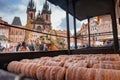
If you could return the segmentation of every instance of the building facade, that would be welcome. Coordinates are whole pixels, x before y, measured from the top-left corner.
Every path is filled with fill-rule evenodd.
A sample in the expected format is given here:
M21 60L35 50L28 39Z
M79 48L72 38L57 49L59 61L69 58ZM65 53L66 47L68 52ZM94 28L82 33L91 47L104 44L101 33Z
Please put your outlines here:
M10 35L9 33L10 37L9 40L10 38L10 45L15 46L17 46L18 42L23 42L25 39L25 30L20 29L16 28L12 28L11 26L10 31ZM13 20L12 24L10 25L18 26L19 27L25 27L23 26L22 25L21 21L19 17L15 17Z
M21 29L11 27L7 26L0 25L0 40L3 46L7 48L9 48L11 46L15 47L16 45L17 47L18 42L20 42L24 41L25 37L25 31ZM22 25L19 17L15 17L11 25L22 27L24 27ZM9 24L5 21L1 19L3 18L0 18L0 23Z
M5 47L9 47L8 42L9 44L9 40L10 34L9 36L10 30L10 28L8 26L0 25L0 41L1 45ZM8 24L6 21L2 20L2 17L0 17L0 23L7 24Z
M41 13L39 10L36 16L35 13L36 15L36 8L35 4L33 0L30 0L30 1L27 7L27 12L26 10L27 14L27 21L26 28L27 28L39 31L39 32L43 32L48 33L51 29L52 28L51 25L51 11L49 7L49 3L48 5L47 0L44 4ZM43 35L42 34L33 32L26 31L26 40L28 41L33 40L34 42L37 38L41 38L39 37Z
M78 41L79 39L79 45L80 43L82 47L83 46L87 44L88 42L88 36L87 38L88 32L88 24L83 23L81 29L78 31L77 36Z
M9 30L10 28L6 26L0 25L0 35L3 35L7 38L9 38ZM2 17L0 17L0 23L7 24L8 24L6 21L2 20Z
M64 37L59 37L59 38L62 42L63 40L66 45L67 43L67 30L56 30L57 34L57 35L62 36L66 36ZM70 31L70 35L71 39L70 37L70 43L74 43L74 40L73 40L71 32ZM66 38L65 39L65 37L66 37Z
M93 46L97 46L103 44L104 44L105 40L111 37L113 38L112 33L112 24L111 20L112 22L110 15L105 15L103 16L99 16L91 18L90 19L90 45ZM88 38L89 40L88 33L88 24L84 24L84 22L80 31L79 30L78 38L80 38L82 46L83 45L87 45L88 43ZM101 42L103 43L100 43Z
M101 16L97 17L98 19L97 20L95 19L94 23L90 23L94 25L92 26L91 27L91 31L90 29L91 33L92 34L93 34L91 41L91 45L94 46L98 46L98 44L96 43L103 42L102 44L105 45L107 40L110 38L113 38L112 25L112 24L111 20L112 22L111 17L110 15L104 15L106 16Z

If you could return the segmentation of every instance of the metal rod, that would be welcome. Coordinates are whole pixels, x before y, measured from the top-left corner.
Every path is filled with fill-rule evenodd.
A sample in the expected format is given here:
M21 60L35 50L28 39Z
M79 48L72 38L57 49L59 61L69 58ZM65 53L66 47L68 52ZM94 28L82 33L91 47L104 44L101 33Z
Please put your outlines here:
M67 3L66 7L67 6L66 14L66 18L67 30L67 35L68 39L67 37L68 47L68 54L70 54L70 34L69 30L70 32L69 25L69 0L66 0L66 5Z
M113 35L113 32L104 32L102 33L95 33L96 36L102 36L109 35ZM80 37L84 38L88 38L87 37L86 35L80 35ZM94 35L95 34L90 34L90 37L93 37ZM79 39L78 37L77 39Z
M14 28L22 29L28 31L34 32L38 33L45 34L53 36L61 37L65 38L69 38L66 36L64 36L52 34L41 32L37 30L34 30L27 28L17 26L8 24L0 23L0 25L2 25ZM72 38L71 36L70 38Z
M114 45L114 51L117 52L119 50L118 37L117 24L116 19L116 15L115 11L116 13L115 8L115 3L116 5L115 0L112 0L113 5L112 6L111 16L112 20L112 25L113 33Z
M76 15L76 9L75 4L75 0L73 0L72 4L73 2L73 14L74 26L74 37L75 49L77 49L77 42L76 29L76 17L75 19Z
M88 18L88 42L89 48L91 46L90 37L90 18Z

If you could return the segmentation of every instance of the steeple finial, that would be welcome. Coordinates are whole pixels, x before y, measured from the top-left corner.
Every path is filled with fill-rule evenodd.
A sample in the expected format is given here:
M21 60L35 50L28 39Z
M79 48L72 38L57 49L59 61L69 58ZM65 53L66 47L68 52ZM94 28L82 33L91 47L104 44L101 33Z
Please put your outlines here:
M38 12L38 15L40 15L40 9Z

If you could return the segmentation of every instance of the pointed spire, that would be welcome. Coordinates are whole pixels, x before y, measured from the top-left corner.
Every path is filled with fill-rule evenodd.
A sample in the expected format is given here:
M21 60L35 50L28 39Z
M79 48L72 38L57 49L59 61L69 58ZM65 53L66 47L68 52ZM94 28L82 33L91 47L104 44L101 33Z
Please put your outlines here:
M35 11L36 11L36 7L34 1L32 0L30 0L28 6L27 7L27 11L32 11L30 10Z
M49 8L49 4L48 6L47 0L46 0L44 4L43 9L48 10Z
M39 9L37 16L37 18L40 18L41 16L40 11Z
M37 14L37 16L35 20L37 22L44 22L44 20L40 12L40 9Z
M40 9L38 12L38 15L40 15Z
M51 12L51 7L50 9L50 14Z
M47 0L46 0L43 6L42 14L43 13L50 13L51 15L51 12L49 8L49 4L47 2Z

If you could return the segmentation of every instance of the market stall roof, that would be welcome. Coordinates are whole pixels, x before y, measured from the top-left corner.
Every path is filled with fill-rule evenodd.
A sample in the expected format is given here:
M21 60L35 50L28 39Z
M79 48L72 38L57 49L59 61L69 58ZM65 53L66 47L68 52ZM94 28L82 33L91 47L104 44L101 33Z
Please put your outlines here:
M109 14L112 10L111 11L113 4L113 0L69 0L69 6L70 4L69 9L69 13L73 15L73 8L72 4L73 2L71 1L75 1L76 13L76 18L80 19L78 20L83 20L88 18L89 16L89 18L92 17L102 15ZM67 7L66 8L67 4L66 6L66 0L47 0L50 2L62 8L62 9L66 11Z
M6 36L4 35L0 35L0 41L7 41L8 40Z

